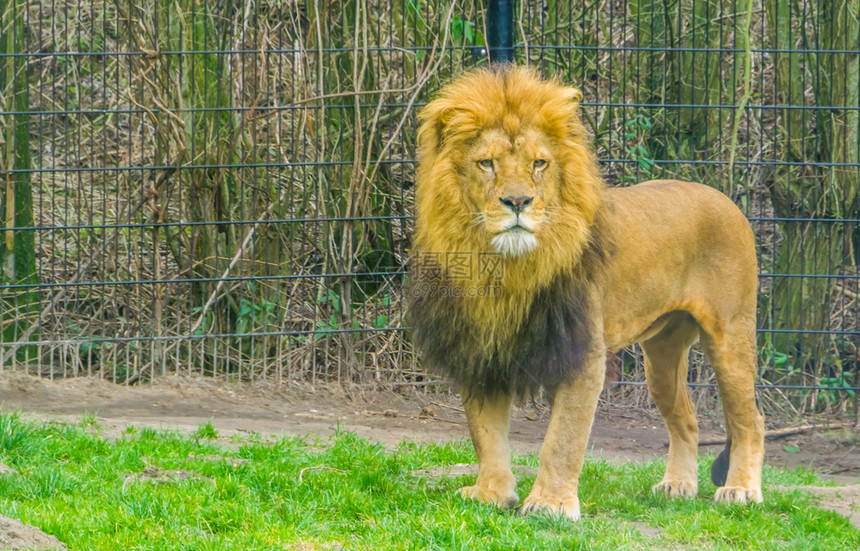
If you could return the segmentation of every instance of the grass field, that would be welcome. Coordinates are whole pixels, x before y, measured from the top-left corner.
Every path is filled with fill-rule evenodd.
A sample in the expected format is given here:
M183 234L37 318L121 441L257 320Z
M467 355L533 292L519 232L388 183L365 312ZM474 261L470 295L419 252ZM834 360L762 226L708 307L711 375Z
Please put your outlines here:
M780 493L767 491L768 486L821 483L812 472L765 469L765 505L745 507L712 504L714 488L707 480L708 461L701 461L700 497L693 501L676 501L651 495L649 487L660 479L661 462L618 465L600 460L586 463L580 490L584 519L575 524L552 518L525 516L458 499L455 490L475 477L420 477L413 470L476 461L468 442L439 445L403 444L392 450L341 431L330 439L292 438L269 441L252 434L229 448L215 444L216 430L208 423L190 437L146 428L130 428L116 442L105 441L93 416L76 425L40 424L26 421L13 414L0 414L0 460L18 473L0 476L0 513L38 527L65 542L70 550L140 550L399 549L839 549L860 549L860 533L837 514L816 509L814 499L799 491ZM520 476L520 497L525 497L534 477ZM537 465L535 456L515 457L516 464Z

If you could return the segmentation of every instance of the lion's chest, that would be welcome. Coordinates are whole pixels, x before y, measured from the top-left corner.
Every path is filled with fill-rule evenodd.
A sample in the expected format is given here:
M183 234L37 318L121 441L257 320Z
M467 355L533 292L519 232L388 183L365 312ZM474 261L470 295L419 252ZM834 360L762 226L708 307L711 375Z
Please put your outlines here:
M452 378L463 387L490 392L499 390L519 394L530 394L542 387L553 387L581 368L592 345L594 331L590 316L587 290L568 278L559 278L530 295L514 294L492 297L443 298L439 293L422 293L418 284L410 308L415 340L423 352L424 364L428 369Z

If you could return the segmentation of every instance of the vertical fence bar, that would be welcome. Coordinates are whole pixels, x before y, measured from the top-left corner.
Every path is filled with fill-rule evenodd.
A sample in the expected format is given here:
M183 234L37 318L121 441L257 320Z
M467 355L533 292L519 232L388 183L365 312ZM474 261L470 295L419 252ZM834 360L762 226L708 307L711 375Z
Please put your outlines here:
M515 61L514 38L514 0L490 0L487 9L488 54L491 62L504 63L511 63Z

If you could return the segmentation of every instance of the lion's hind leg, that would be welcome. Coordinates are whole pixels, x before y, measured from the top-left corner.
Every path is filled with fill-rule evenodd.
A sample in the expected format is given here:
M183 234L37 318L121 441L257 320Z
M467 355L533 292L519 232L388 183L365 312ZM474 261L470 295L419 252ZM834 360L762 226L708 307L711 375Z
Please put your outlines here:
M645 354L645 373L649 391L663 417L668 430L670 439L667 466L662 480L652 488L655 493L663 493L670 497L692 498L696 496L698 488L697 479L698 428L694 407L688 393L686 384L689 349L698 336L699 328L695 320L685 312L672 312L659 333L641 344Z
M762 501L761 484L761 473L764 451L764 420L756 405L754 388L756 372L755 318L738 318L722 332L703 332L702 343L706 355L714 368L723 407L728 437L727 450L721 453L712 471L712 479L719 486L715 494L715 501L729 503L756 503Z

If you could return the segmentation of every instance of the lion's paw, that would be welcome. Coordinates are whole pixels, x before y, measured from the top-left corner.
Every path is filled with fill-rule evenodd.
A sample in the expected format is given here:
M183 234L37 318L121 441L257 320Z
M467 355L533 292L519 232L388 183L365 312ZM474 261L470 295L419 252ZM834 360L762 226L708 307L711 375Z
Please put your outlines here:
M461 497L478 501L483 503L495 505L504 508L509 508L514 506L518 503L519 498L514 490L502 491L492 489L476 485L459 488L458 492Z
M740 486L726 486L717 488L714 499L715 503L730 503L739 504L762 503L763 499L761 490L742 487Z
M524 502L519 511L523 514L543 514L551 516L560 516L572 521L577 521L581 517L579 501L576 496L564 498L549 496L530 496Z
M652 487L652 492L656 494L659 493L671 498L695 498L698 490L697 486L697 482L693 481L677 480L664 480Z

